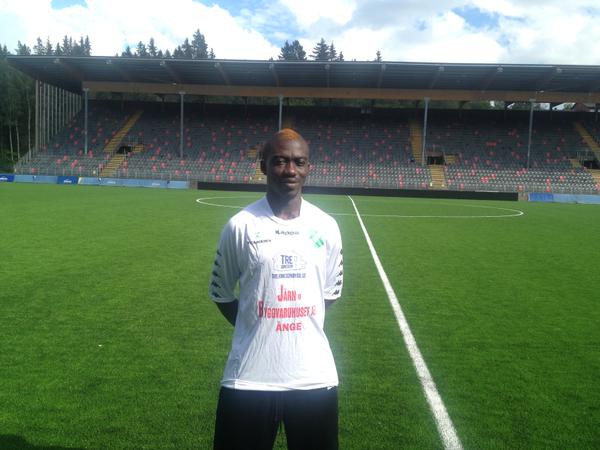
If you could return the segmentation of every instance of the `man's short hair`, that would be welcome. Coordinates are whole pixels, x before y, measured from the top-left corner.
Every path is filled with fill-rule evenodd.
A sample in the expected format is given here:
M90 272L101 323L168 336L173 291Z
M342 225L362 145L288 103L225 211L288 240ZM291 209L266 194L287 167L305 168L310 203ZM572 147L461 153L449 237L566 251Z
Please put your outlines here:
M288 141L297 141L299 142L308 149L308 145L304 138L297 132L290 128L284 128L279 131L272 136L264 145L262 149L261 156L261 161L266 161L269 155L280 143Z

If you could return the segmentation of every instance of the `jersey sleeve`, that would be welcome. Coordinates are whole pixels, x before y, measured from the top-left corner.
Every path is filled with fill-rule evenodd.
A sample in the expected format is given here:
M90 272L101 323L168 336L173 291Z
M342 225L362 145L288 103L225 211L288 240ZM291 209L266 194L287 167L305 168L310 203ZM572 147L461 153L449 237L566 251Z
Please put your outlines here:
M239 277L240 271L237 257L235 229L230 221L224 228L221 234L211 274L209 289L210 298L217 303L226 303L236 300L235 294L235 290Z
M341 235L337 223L334 222L330 233L330 237L328 240L326 276L325 292L324 296L325 300L337 300L341 295L343 284L343 253Z

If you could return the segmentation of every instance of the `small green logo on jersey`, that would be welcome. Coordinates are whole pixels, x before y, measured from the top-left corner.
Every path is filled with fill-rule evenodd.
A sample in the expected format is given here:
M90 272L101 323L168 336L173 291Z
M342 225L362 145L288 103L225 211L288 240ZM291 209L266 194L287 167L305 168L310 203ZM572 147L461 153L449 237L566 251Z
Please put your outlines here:
M322 247L325 243L323 239L320 235L318 231L314 230L310 230L309 233L309 237L313 243L316 248L318 248Z

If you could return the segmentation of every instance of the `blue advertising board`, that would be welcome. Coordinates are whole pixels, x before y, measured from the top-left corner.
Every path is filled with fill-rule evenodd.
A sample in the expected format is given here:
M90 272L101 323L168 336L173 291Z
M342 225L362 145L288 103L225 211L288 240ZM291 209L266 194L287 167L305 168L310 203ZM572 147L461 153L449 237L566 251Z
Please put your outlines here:
M57 182L59 184L74 184L74 185L78 184L79 177L75 176L59 176Z

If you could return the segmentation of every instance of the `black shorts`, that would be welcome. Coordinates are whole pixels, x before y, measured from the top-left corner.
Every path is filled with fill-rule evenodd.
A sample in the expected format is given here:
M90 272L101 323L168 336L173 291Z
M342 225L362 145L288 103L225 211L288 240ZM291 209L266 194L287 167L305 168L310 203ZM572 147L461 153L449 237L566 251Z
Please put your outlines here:
M337 387L311 390L297 390L280 392L237 390L222 387L220 391L216 417L214 444L214 450L272 450L279 426L283 422L289 450L338 450L338 408Z

